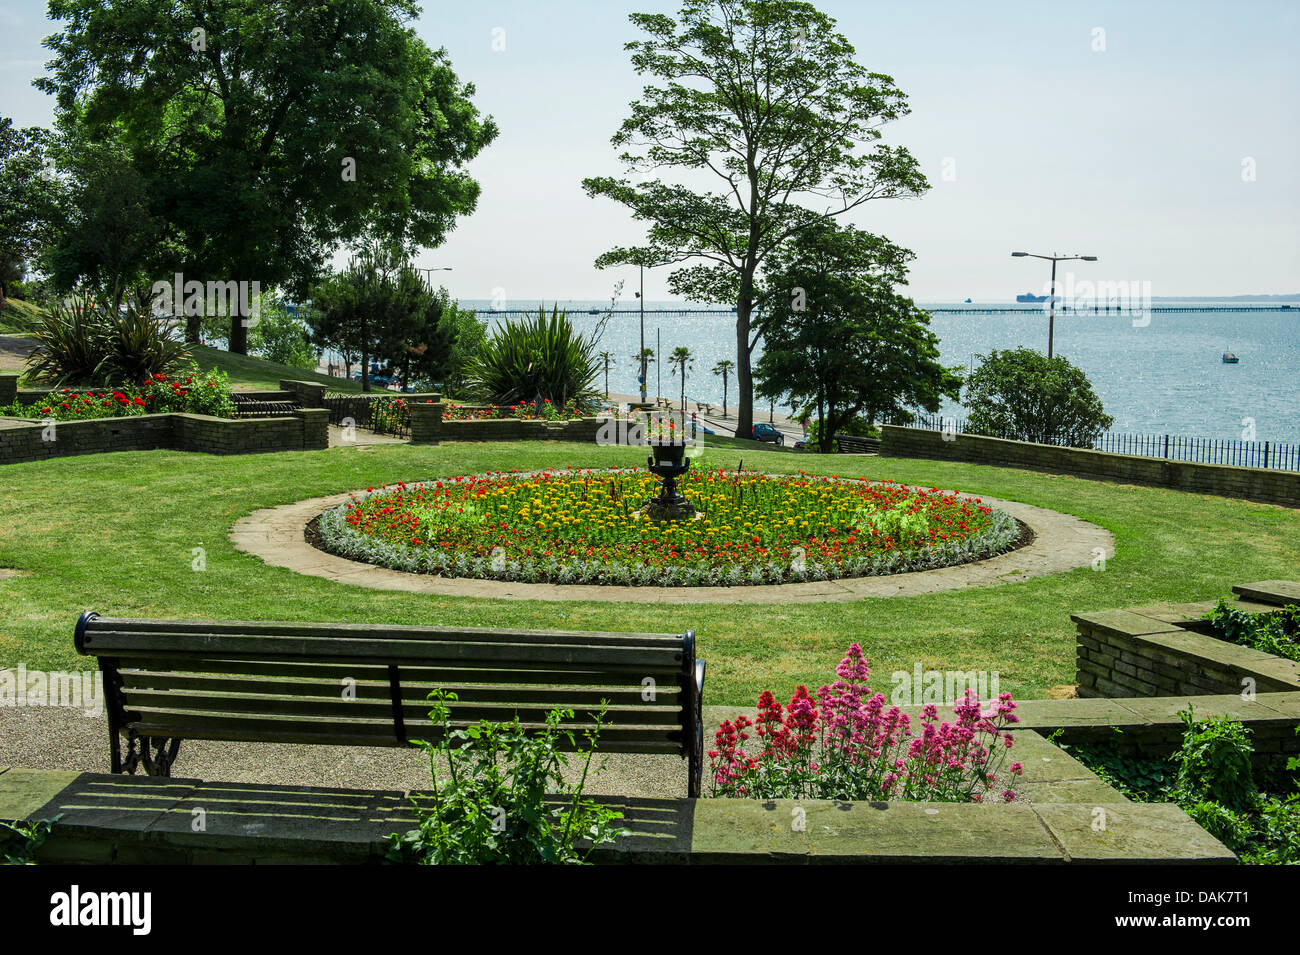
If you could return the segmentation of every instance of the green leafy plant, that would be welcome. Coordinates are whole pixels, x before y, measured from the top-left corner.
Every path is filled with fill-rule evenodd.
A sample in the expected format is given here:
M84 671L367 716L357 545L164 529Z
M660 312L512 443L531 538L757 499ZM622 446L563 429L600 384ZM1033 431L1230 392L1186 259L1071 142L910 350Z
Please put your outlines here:
M53 825L61 816L57 816L52 820L42 820L30 823L18 822L11 823L0 821L0 864L9 865L36 865L36 856L49 835Z
M1226 597L1222 597L1206 618L1211 621L1215 635L1223 640L1300 662L1300 605L1288 605L1273 613L1252 613L1241 610Z
M1215 801L1237 812L1247 808L1253 801L1256 790L1251 761L1252 748L1249 729L1241 722L1221 715L1207 719L1197 719L1191 706L1179 714L1186 727L1181 747L1175 759L1177 766L1176 789L1185 801Z
M403 834L392 833L387 859L392 862L431 864L582 864L594 849L627 833L614 824L623 814L585 798L585 788L604 715L603 705L594 727L585 731L586 749L577 747L574 732L560 726L574 717L571 710L552 709L541 729L526 733L517 716L508 723L485 721L458 728L453 726L450 704L457 700L456 694L437 690L430 694L430 719L441 730L437 742L414 741L430 759L432 788L426 799L413 799L420 826ZM578 782L570 785L561 774L568 761L558 748L562 742L576 750L583 767ZM448 775L440 784L438 763L445 763Z
M58 385L77 384L103 384L143 381L157 374L168 372L189 358L187 347L175 335L171 327L137 304L129 304L117 311L95 304L87 297L75 296L67 303L58 303L41 316L33 333L39 345L27 363L30 376Z
M501 405L531 402L540 405L548 401L562 409L574 401L585 408L594 407L600 398L595 385L602 367L594 339L581 335L563 311L556 304L549 317L540 306L536 315L501 325L482 344L468 370L467 383L469 390L483 400Z
M1107 415L1086 374L1061 356L1049 358L1031 349L1019 349L991 352L967 380L964 402L969 411L966 430L971 433L1016 440L1075 447L1091 448L1098 434L1112 426L1113 418Z
M1300 758L1292 757L1286 762L1287 773L1269 774L1262 785L1252 767L1250 733L1243 723L1223 716L1198 720L1191 709L1180 714L1186 725L1181 746L1170 758L1156 758L1137 748L1137 753L1121 753L1114 741L1080 745L1062 744L1104 781L1135 801L1175 802L1199 824L1249 864L1300 864L1300 793L1278 791L1293 787Z

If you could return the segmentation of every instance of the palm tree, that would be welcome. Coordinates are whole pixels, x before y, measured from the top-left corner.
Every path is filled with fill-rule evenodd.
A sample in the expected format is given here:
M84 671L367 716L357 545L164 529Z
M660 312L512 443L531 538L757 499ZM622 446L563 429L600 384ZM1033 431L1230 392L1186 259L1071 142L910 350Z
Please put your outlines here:
M608 351L603 351L598 354L604 364L605 382L605 397L609 399L609 372L614 363L614 356L612 352Z
M678 374L681 379L681 410L684 415L686 410L685 395L685 388L686 374L689 367L693 367L694 356L686 346L679 346L673 352L669 360L670 364L674 366L674 374Z
M712 374L719 375L723 378L724 388L723 417L727 418L727 399L729 374L735 369L735 361L725 359L719 361L712 369Z

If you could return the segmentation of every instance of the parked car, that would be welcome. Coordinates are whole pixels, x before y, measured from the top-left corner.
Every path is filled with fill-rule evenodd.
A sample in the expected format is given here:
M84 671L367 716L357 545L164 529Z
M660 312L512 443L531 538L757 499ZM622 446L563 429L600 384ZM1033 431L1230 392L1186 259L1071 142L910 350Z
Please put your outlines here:
M754 424L753 433L753 437L756 441L768 443L773 443L780 446L784 446L784 434L771 424L765 423Z

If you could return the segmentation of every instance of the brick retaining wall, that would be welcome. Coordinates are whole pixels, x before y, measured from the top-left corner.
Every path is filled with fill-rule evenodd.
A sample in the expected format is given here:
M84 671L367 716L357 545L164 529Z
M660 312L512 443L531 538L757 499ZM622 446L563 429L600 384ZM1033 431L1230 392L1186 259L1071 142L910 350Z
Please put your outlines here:
M322 409L301 409L291 417L230 419L191 414L173 413L71 421L0 428L0 464L112 451L137 451L167 449L225 454L321 449L328 448L328 410Z
M461 420L444 421L442 417L445 407L442 402L424 403L412 402L410 406L412 418L411 425L411 442L415 444L433 444L442 441L470 441L481 442L498 441L553 440L581 443L595 443L599 430L608 422L601 418L585 418L554 422L541 420L501 419Z
M1216 638L1204 617L1216 604L1208 602L1104 611L1071 615L1076 625L1078 694L1082 697L1150 697L1210 694L1241 694L1245 689L1259 692L1300 690L1300 663ZM1263 613L1274 611L1290 600L1287 582L1260 582L1244 585L1236 592L1248 594L1235 605L1244 612Z
M881 455L959 461L1070 474L1082 477L1156 486L1300 508L1300 472L1196 463L1030 443L963 434L945 440L941 431L882 425Z

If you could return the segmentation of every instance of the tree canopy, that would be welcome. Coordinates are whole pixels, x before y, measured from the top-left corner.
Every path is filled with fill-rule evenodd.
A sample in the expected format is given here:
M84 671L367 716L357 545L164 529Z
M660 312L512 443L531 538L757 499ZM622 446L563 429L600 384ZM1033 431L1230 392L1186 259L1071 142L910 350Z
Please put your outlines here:
M830 452L833 435L858 417L909 419L912 407L936 411L944 397L958 398L961 379L939 362L938 338L929 328L929 315L894 289L905 280L910 253L877 235L828 224L800 232L774 260L768 275L771 306L762 324L765 350L756 368L763 396L790 398L795 405L814 410L817 424L815 431L821 451Z
M49 175L46 163L50 136L41 128L16 128L9 117L0 117L0 304L5 300L10 283L20 280L39 251L57 198L57 182Z
M1087 448L1092 447L1097 435L1113 426L1113 418L1107 415L1086 374L1060 355L1049 358L1033 349L1019 349L991 352L967 381L964 403L968 410L967 430L974 433L1009 439Z
M662 14L632 14L630 18L646 37L626 44L636 71L660 82L646 87L613 139L629 177L591 177L582 183L590 196L604 196L626 205L635 219L649 223L645 246L612 249L596 260L599 267L623 264L662 265L692 263L671 273L670 289L693 300L736 304L738 435L752 430L751 354L756 342L750 318L760 298L757 278L771 255L800 231L849 212L874 199L920 195L928 186L908 150L881 144L881 125L908 113L906 98L888 75L869 71L854 60L855 51L830 18L808 3L791 0L686 0L676 18ZM673 173L682 181L643 178L657 169ZM697 188L710 175L718 182L714 192Z
M44 42L54 55L49 75L35 83L56 97L60 130L96 141L120 138L147 186L152 212L183 251L172 267L198 280L255 281L303 294L319 272L329 251L372 231L406 247L438 245L459 216L473 211L480 188L463 166L496 136L496 125L472 104L473 86L459 81L444 50L430 50L409 25L419 8L409 0L202 0L120 3L109 0L50 0L49 15L66 22ZM232 317L230 350L246 351L247 327Z

